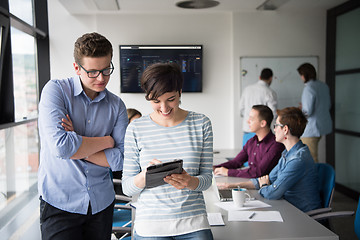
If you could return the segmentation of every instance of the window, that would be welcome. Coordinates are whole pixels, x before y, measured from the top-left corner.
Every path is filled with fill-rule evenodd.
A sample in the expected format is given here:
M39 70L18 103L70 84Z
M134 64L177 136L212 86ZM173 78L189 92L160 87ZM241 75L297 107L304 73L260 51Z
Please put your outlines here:
M14 221L14 217L24 204L37 195L37 174L39 163L39 142L37 122L38 110L38 104L41 88L50 78L48 31L47 0L0 0L0 43L1 48L0 67L0 225L0 229L9 225L8 221ZM38 66L41 65L41 72Z
M37 98L38 100L36 64L35 38L31 36L12 27L11 31L12 61L14 88L15 112L15 121L19 121L25 119L33 118L37 117Z
M10 0L9 3L9 5L10 13L14 15L24 21L28 24L32 26L34 26L34 17L33 10L34 12L33 1L31 0Z
M17 126L0 130L0 212L10 206L11 207L14 205L13 200L22 198L22 197L36 194L37 173L39 161L39 152L37 126L37 121L32 121L25 124L17 125Z

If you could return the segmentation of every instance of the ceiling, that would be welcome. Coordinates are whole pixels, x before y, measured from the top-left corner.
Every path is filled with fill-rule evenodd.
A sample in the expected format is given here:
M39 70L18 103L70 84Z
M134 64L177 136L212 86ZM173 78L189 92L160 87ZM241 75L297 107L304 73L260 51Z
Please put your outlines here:
M185 0L57 0L72 14L100 14L151 13L200 13L230 12L253 11L259 11L256 9L268 1L273 2L268 4L279 5L276 10L287 11L299 11L326 10L335 7L347 1L348 0L216 0L221 3L216 7L204 9L183 9L176 6L176 3ZM203 0L193 0L196 1L205 1Z

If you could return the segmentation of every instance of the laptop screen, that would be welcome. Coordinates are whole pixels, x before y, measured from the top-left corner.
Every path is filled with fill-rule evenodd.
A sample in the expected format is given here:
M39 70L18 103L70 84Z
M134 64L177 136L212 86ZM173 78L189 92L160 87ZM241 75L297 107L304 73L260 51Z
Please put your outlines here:
M217 193L218 197L219 200L222 201L232 201L232 193L231 189L221 189L219 190L216 183L216 180L213 174L213 186Z

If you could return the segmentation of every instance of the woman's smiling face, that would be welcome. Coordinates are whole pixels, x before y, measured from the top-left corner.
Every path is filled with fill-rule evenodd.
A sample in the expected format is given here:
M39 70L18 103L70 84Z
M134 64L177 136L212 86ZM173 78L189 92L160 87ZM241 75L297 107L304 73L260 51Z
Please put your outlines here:
M179 109L180 100L180 96L179 92L175 91L173 92L167 92L162 95L156 99L154 100L150 100L152 108L153 108L154 112L159 119L166 120L174 120L177 112Z

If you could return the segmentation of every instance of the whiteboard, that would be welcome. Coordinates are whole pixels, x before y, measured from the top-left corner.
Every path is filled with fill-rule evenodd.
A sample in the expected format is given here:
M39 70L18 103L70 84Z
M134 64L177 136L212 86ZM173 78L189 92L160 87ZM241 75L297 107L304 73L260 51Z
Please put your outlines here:
M318 74L318 56L298 56L294 57L240 57L240 75L241 83L240 85L242 90L248 85L256 83L259 79L259 77L263 68L271 68L274 74L272 83L270 87L277 93L278 101L278 109L281 109L292 106L298 107L301 100L301 96L304 84L299 75L297 69L300 65L306 62L311 63L315 68Z

